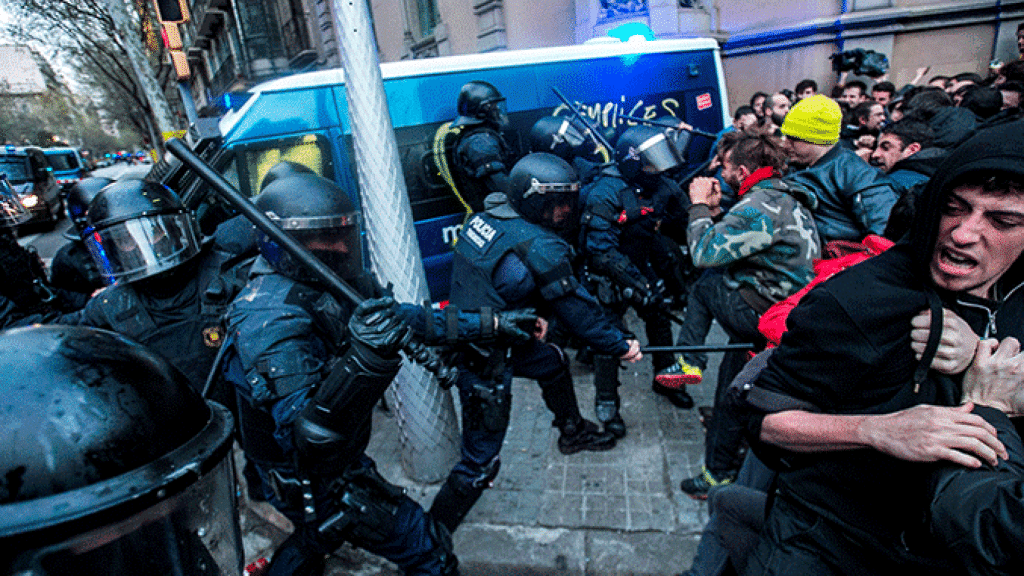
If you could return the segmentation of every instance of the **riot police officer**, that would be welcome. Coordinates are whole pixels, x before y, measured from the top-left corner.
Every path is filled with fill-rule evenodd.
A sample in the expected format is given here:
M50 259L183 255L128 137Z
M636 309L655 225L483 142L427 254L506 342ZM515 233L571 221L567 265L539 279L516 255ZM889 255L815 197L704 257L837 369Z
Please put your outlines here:
M659 128L641 125L629 128L620 136L615 146L616 164L603 167L599 176L584 192L586 203L581 221L583 250L590 281L597 283L599 299L619 316L632 304L643 321L650 344L670 346L673 341L669 319L661 313L664 295L663 283L655 271L650 248L656 241L658 222L650 196L643 185L658 174L679 166L681 159L664 132ZM625 425L619 412L620 401L617 358L595 353L595 409L599 420L620 437L625 434ZM667 388L655 381L651 383L653 391L665 396L677 407L692 408L694 400L685 391ZM672 354L654 353L652 359L656 372L674 362Z
M84 240L106 282L112 285L91 299L81 311L61 319L61 323L76 324L112 330L154 349L187 376L196 390L203 390L224 336L222 316L228 304L244 283L244 275L249 263L215 249L211 241L202 242L193 214L170 189L156 182L130 179L115 182L103 188L88 205L87 222L92 231ZM231 408L234 397L226 387L209 390L209 398Z
M236 389L244 450L263 478L268 500L294 523L295 531L277 550L268 568L268 575L322 573L324 556L346 541L389 559L409 575L457 574L449 533L401 490L380 477L373 462L364 452L371 434L372 410L399 369L401 349L409 337L409 328L435 342L462 338L485 342L512 337L531 338L518 327L524 323L532 332L537 316L517 311L459 315L454 308L442 312L378 296L357 305L333 299L313 273L264 233L258 233L259 255L251 269L249 282L227 313L230 343L226 357L226 376ZM293 174L273 180L254 201L257 206L326 265L364 295L379 296L380 289L361 267L359 216L347 193L331 181L313 174Z
M544 116L536 121L529 132L530 152L546 152L556 155L571 164L579 177L581 187L587 186L597 175L602 164L611 162L610 152L596 142L586 129L579 129L570 118L562 116Z
M472 217L460 232L455 247L450 305L465 310L507 309L518 306L536 307L543 316L557 319L568 330L597 350L634 362L641 357L638 344L618 329L597 303L579 284L571 268L572 248L554 232L576 223L579 186L575 172L564 160L547 153L531 153L519 161L511 171L509 198L496 194L488 198L489 209ZM558 449L564 454L612 449L616 438L581 416L565 354L556 346L536 340L510 346L462 346L457 384L462 405L462 459L455 465L431 506L431 513L453 531L498 473L500 450L509 421L513 375L537 380L543 399L554 415L553 425L559 429Z
M512 154L509 146L502 134L508 127L508 118L505 109L505 97L492 85L483 81L471 81L460 89L457 102L458 117L452 122L442 125L435 136L434 159L440 173L469 212L482 211L484 198L492 192L505 192L508 187L508 172Z
M51 287L47 281L44 264L37 253L18 244L16 237L16 227L30 220L31 216L23 206L4 175L0 175L0 329L37 323L48 323L58 320L62 313L71 311L85 303L74 301L71 294Z
M80 180L73 185L65 200L66 212L73 228L64 234L69 240L55 253L50 266L50 279L53 286L75 292L79 292L90 295L97 290L106 286L97 266L84 242L88 227L87 214L89 203L106 186L113 183L112 179L101 177L88 177Z

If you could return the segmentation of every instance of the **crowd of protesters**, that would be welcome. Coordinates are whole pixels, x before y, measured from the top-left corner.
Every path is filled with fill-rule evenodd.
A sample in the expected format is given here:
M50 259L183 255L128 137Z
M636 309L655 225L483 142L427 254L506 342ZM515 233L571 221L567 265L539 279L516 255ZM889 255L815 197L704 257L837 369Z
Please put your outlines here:
M680 486L691 497L709 500L709 520L687 576L731 574L881 574L903 569L941 574L1015 574L1023 570L1024 464L1016 415L1024 414L1024 357L1021 353L1021 255L1024 250L1024 123L1019 102L1024 83L1024 27L1017 28L1021 58L993 68L986 77L973 72L926 78L927 68L919 69L913 82L900 88L885 79L840 81L829 95L820 94L815 80L802 80L792 91L758 92L736 110L734 127L745 147L723 138L718 145L719 177L738 192L731 209L720 215L703 179L691 182L690 245L695 262L703 245L732 250L728 260L697 264L708 269L692 290L686 317L713 315L730 336L754 343L760 352L749 363L722 361L713 409L705 411L705 462L698 474ZM708 360L694 353L681 357L671 371L696 383ZM778 225L808 210L814 223L798 242L781 234L800 227ZM722 278L742 299L719 287L693 299L710 278ZM682 332L686 344L699 342L705 332L688 325ZM786 154L782 167L771 151L777 143ZM793 208L793 197L810 197Z

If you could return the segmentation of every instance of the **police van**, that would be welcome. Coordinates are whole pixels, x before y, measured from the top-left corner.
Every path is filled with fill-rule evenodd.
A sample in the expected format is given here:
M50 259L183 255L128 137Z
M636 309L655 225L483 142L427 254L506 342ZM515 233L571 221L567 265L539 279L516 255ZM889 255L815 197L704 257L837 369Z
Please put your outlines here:
M718 133L730 119L717 41L710 39L683 39L584 45L444 57L380 64L383 80L429 286L434 302L447 299L451 268L451 244L465 216L465 208L440 175L433 157L439 127L455 118L457 94L464 84L477 79L491 83L505 95L510 128L505 136L517 158L528 152L528 133L534 122L542 116L572 114L551 88L557 88L607 134L614 135L635 123L623 117L648 118L675 117L705 132ZM249 196L255 195L267 170L281 160L300 162L349 190L357 190L351 134L343 71L337 69L293 75L254 86L240 109L227 113L218 123L222 141L215 166ZM706 159L713 143L709 138L692 138L686 153L688 162L696 166Z

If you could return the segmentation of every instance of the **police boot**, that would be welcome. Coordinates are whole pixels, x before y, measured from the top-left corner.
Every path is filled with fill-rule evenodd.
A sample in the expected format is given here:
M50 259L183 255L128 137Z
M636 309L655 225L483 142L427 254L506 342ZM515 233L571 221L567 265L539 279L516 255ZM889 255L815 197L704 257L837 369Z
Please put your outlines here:
M594 355L595 414L598 420L604 425L604 429L616 438L623 438L626 434L626 426L619 412L621 401L617 390L620 385L618 378L619 364L618 358L608 355Z
M544 402L555 416L553 423L561 432L558 444L560 452L564 454L572 454L583 450L596 451L608 450L614 447L616 438L607 432L601 432L599 426L584 419L579 410L572 377L566 367L550 379L538 380Z
M582 451L604 451L612 449L616 443L616 438L611 433L602 431L598 425L581 417L578 421L566 422L557 425L561 433L558 442L558 447L561 454L570 455Z
M497 475L500 465L500 460L496 457L473 477L458 471L452 471L434 499L429 512L432 517L446 528L449 533L453 533L473 506Z

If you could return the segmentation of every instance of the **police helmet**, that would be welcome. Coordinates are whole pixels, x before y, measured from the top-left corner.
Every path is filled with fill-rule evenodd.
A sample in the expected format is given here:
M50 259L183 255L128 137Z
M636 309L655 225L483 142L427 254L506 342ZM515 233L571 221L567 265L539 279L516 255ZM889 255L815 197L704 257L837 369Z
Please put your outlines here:
M103 188L90 203L87 213L87 225L93 229L84 239L105 281L110 284L131 282L156 275L172 269L190 260L201 251L200 235L193 215L173 191L159 183L135 179L128 179L115 182Z
M533 126L529 134L531 151L551 153L569 162L575 157L588 155L582 148L586 141L585 133L575 127L568 118L559 116L543 116Z
M67 195L65 205L66 213L81 237L88 227L87 213L90 202L96 197L103 188L114 182L112 179L103 177L89 177L77 181L71 188Z
M31 216L30 212L22 205L18 195L13 189L7 179L6 174L0 174L0 216L0 231L5 231L11 229L30 220Z
M356 279L363 273L360 245L359 215L349 195L335 183L318 175L297 173L273 180L255 199L255 205L286 232L309 250L326 265L345 279L351 281ZM257 233L260 253L276 271L291 278L306 282L316 281L316 277L277 243L261 231Z
M463 86L460 90L457 103L458 117L452 125L457 126L472 125L487 123L499 130L507 129L508 121L505 105L505 99L498 89L489 83L482 81L471 81Z
M119 574L237 574L244 558L234 498L235 490L231 451L234 424L230 411L219 404L204 401L185 376L157 353L113 332L78 326L36 326L0 332L0 392L4 399L4 426L0 428L0 467L5 479L0 495L0 564L6 574L55 574L69 570L80 576Z
M633 180L642 173L655 174L664 172L682 165L683 160L667 130L655 126L645 125L637 125L628 129L619 137L615 147L615 155L619 170L626 180Z
M315 174L315 172L307 166L297 162L291 161L281 161L269 169L265 175L260 185L260 191L264 189L277 179L296 174Z
M527 155L517 162L509 174L509 188L508 199L513 208L527 221L557 231L570 229L577 224L577 210L580 188L578 177L574 169L564 160L552 154L541 152L536 152Z

